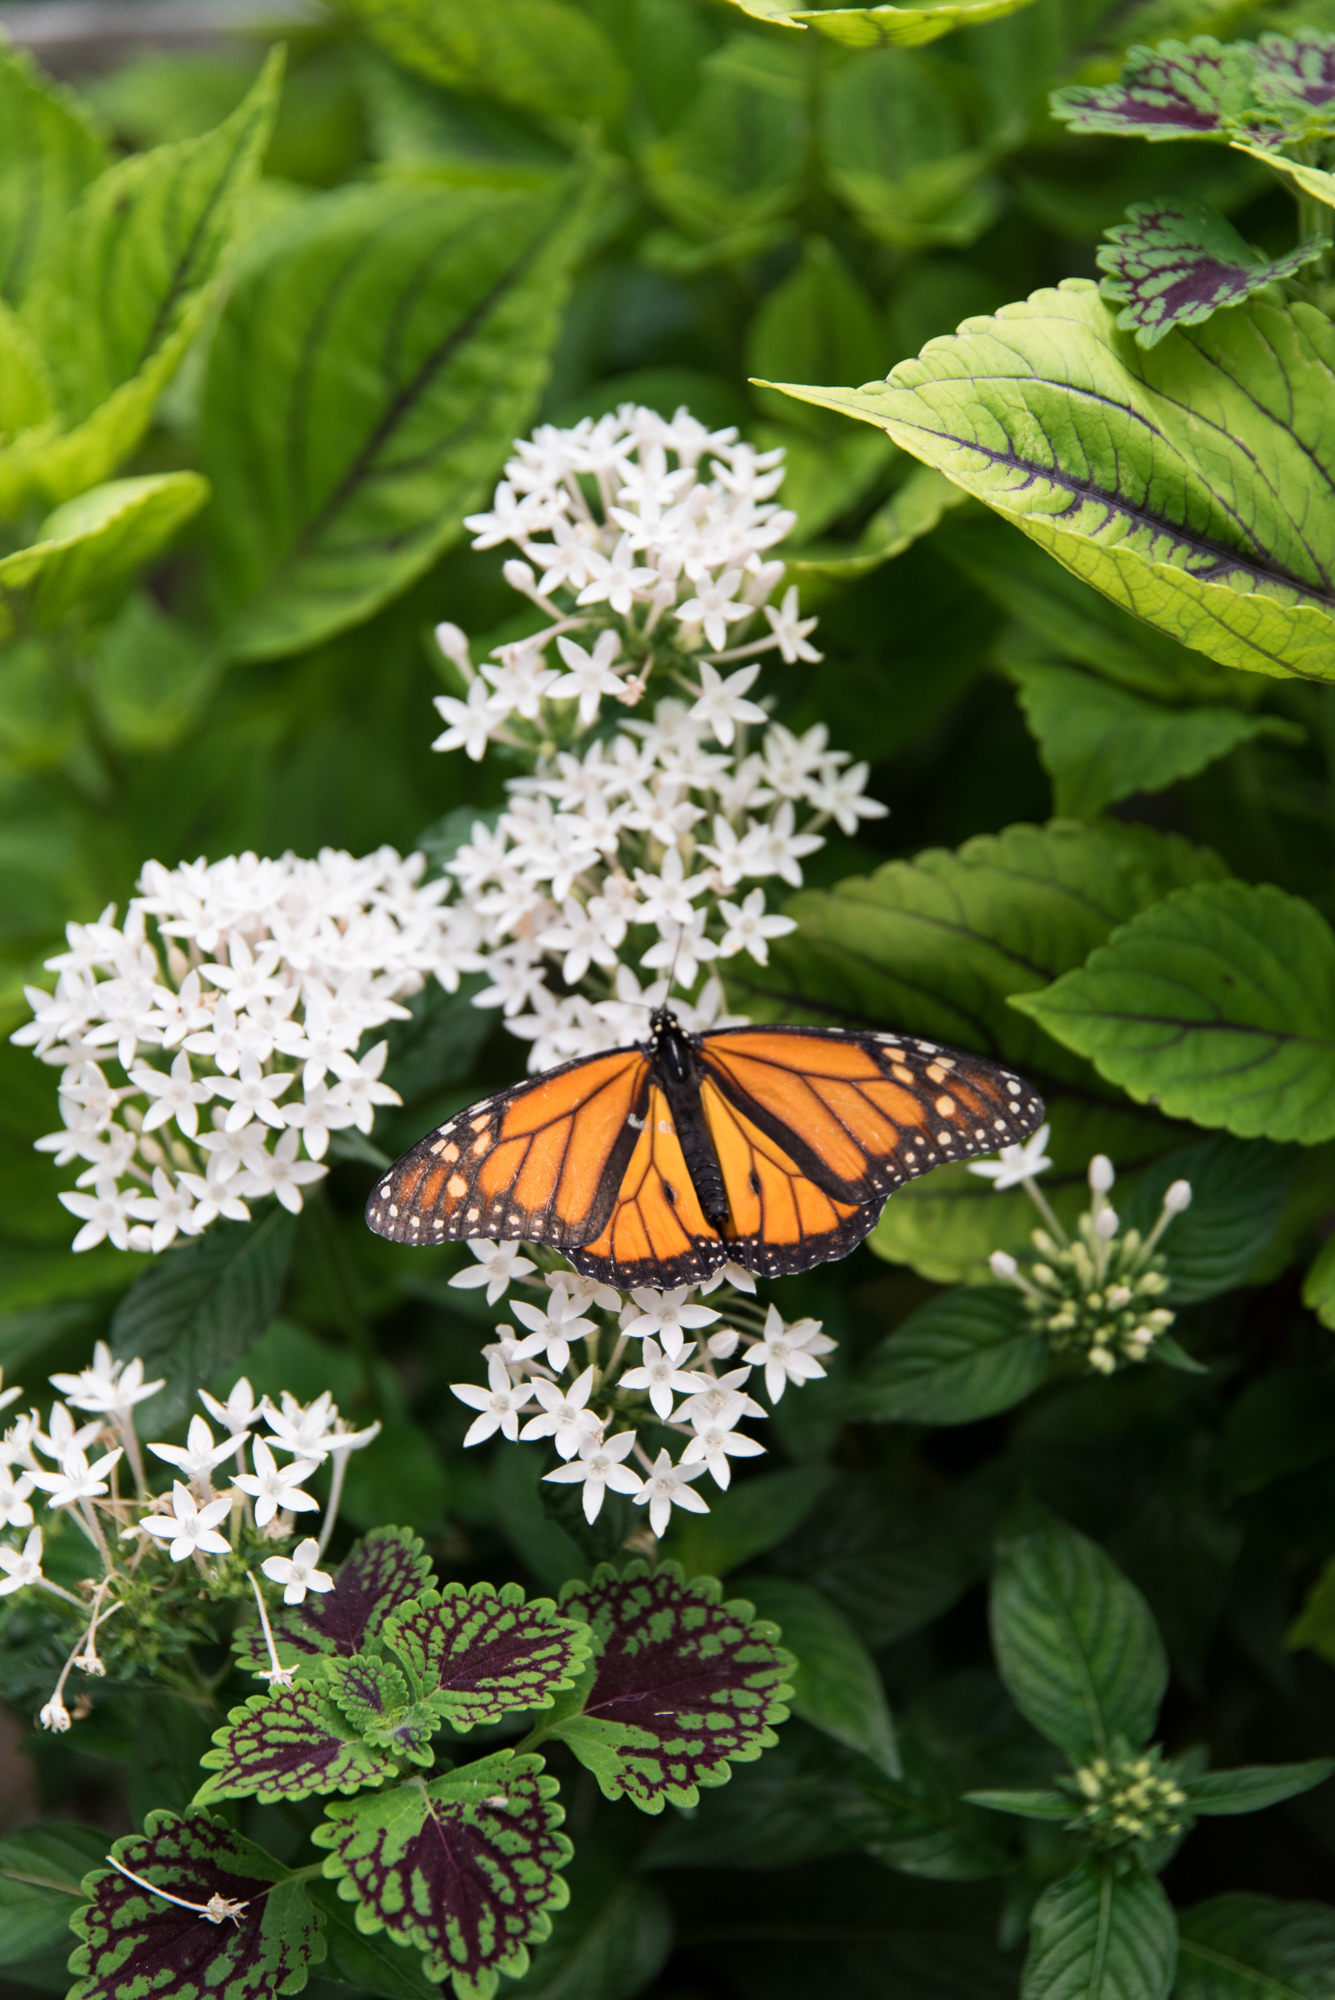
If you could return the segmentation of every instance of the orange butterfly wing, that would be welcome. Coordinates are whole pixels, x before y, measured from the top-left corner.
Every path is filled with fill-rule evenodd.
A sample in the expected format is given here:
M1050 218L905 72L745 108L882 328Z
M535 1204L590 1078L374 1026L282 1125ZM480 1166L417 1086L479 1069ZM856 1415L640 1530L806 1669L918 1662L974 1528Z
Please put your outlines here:
M366 1207L366 1221L375 1232L396 1241L418 1245L464 1238L533 1240L564 1251L595 1236L608 1220L639 1134L631 1118L643 1118L650 1070L643 1052L634 1047L571 1062L469 1107L429 1134L395 1163L373 1190Z
M651 1083L645 1118L602 1234L567 1254L576 1271L626 1290L644 1286L667 1289L703 1282L729 1258L729 1249L703 1214L663 1091Z

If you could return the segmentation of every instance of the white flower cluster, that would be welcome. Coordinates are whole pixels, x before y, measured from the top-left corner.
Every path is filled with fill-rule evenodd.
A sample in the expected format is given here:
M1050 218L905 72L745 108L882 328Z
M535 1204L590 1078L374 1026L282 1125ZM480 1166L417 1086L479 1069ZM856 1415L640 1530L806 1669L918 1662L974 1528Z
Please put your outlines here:
M801 861L824 844L819 829L833 819L847 834L887 809L864 794L869 767L830 747L823 725L796 736L751 698L763 654L777 650L787 662L819 660L792 586L775 606L785 566L767 554L794 523L773 499L783 478L782 451L759 455L731 431L709 433L683 409L671 420L629 404L613 415L519 441L489 512L469 518L478 549L513 541L524 554L505 563L505 578L541 614L535 628L475 668L462 630L442 624L437 642L466 685L466 698L437 698L446 727L433 747L481 758L492 742L527 756L533 773L509 781L509 803L492 831L480 822L449 864L474 924L469 965L489 978L476 1004L503 1009L511 1032L532 1042L531 1069L643 1038L650 1008L665 999L671 972L686 1026L714 1026L725 1003L720 970L740 953L766 964L769 941L794 927L766 906L765 881L801 886Z
M172 1472L170 1492L154 1493L134 1422L134 1408L163 1388L162 1380L145 1382L142 1361L121 1362L99 1341L89 1368L49 1378L64 1399L53 1402L44 1421L36 1408L21 1416L0 1436L0 1530L19 1530L23 1541L0 1542L0 1600L29 1587L43 1589L90 1619L39 1719L47 1729L68 1730L72 1719L62 1696L70 1671L104 1674L96 1643L98 1628L124 1607L124 1594L159 1551L174 1565L191 1559L206 1584L215 1577L206 1558L231 1557L241 1543L290 1542L297 1516L320 1510L305 1486L320 1465L332 1460L330 1492L318 1538L308 1536L289 1553L268 1555L259 1566L291 1604L332 1587L332 1578L317 1567L336 1522L348 1457L378 1436L380 1424L354 1431L343 1421L328 1391L306 1407L285 1391L279 1407L256 1397L243 1376L222 1402L201 1389L198 1396L219 1430L196 1414L183 1445L150 1441L146 1452ZM43 1574L43 1532L33 1510L43 1503L46 1511L71 1518L82 1532L89 1571L81 1596ZM0 1386L0 1411L19 1400L23 1391Z
M329 1134L350 1126L369 1134L377 1106L401 1101L380 1079L388 1046L383 1040L358 1057L364 1036L408 1011L398 1003L434 972L449 981L458 916L445 902L449 884L424 881L426 858L385 849L361 859L327 849L314 861L241 855L210 864L146 865L122 927L110 907L97 922L67 926L68 950L46 962L59 975L55 993L26 989L35 1018L11 1037L62 1069L58 1096L65 1128L36 1142L60 1163L87 1161L75 1191L59 1197L80 1222L75 1251L108 1240L118 1248L160 1252L179 1235L195 1236L220 1216L245 1220L249 1200L273 1195L295 1214L302 1205L302 1188L322 1177Z
M709 1509L690 1483L707 1471L722 1490L730 1486L730 1458L760 1455L765 1448L736 1427L740 1419L768 1414L746 1390L753 1371L762 1371L770 1403L778 1403L787 1385L825 1376L819 1357L835 1347L814 1318L786 1324L772 1303L762 1314L750 1273L730 1264L704 1287L666 1292L645 1289L626 1294L562 1268L542 1274L514 1243L470 1242L477 1263L450 1278L452 1287L485 1289L492 1305L516 1282L537 1296L510 1304L514 1324L497 1325L497 1341L483 1350L488 1362L488 1385L453 1384L453 1394L479 1413L466 1434L465 1445L479 1444L498 1432L509 1441L551 1439L563 1463L545 1476L548 1481L581 1485L584 1515L593 1522L609 1489L647 1507L653 1534L664 1534L673 1506L703 1514ZM652 1460L638 1438L641 1427L685 1438L676 1463L665 1444ZM727 1284L722 1313L702 1300Z
M989 1262L994 1277L1019 1289L1027 1302L1029 1323L1045 1336L1055 1354L1077 1354L1096 1374L1111 1375L1123 1364L1146 1361L1175 1320L1175 1313L1156 1302L1170 1289L1160 1242L1169 1224L1191 1204L1192 1188L1187 1180L1174 1181L1166 1190L1157 1220L1145 1238L1135 1228L1120 1234L1120 1218L1107 1199L1116 1175L1108 1156L1096 1154L1089 1162L1090 1206L1079 1218L1075 1238L1069 1237L1038 1185L1036 1176L1053 1164L1045 1152L1051 1128L1045 1123L1022 1144L1003 1148L996 1160L971 1163L970 1172L991 1180L996 1191L1023 1186L1044 1221L1030 1236L1037 1255L1022 1262L1004 1251L994 1252Z

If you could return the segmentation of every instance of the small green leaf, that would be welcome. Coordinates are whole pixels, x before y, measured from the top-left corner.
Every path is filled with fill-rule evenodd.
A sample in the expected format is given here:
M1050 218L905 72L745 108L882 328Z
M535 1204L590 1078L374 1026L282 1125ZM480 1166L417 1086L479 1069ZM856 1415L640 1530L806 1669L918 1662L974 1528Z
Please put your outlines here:
M998 203L984 176L989 164L950 68L935 58L887 47L835 69L822 93L820 132L825 176L832 188L874 236L902 250L935 243L959 246L972 242L993 219Z
M145 1435L179 1421L193 1405L197 1389L242 1355L265 1330L279 1305L296 1234L294 1219L276 1203L249 1224L218 1223L202 1238L164 1253L126 1292L111 1323L111 1346L117 1358L142 1357L147 1377L165 1376L165 1387L137 1409L137 1420Z
M9 301L20 300L35 261L39 262L66 212L108 162L103 134L84 101L39 73L25 50L0 48L0 290Z
M1335 1993L1335 1913L1328 1905L1302 1901L1280 1901L1264 1895L1237 1893L1215 1897L1181 1914L1176 2000L1331 2000Z
M856 1630L840 1611L809 1584L778 1577L741 1578L736 1587L753 1603L760 1615L779 1626L785 1646L797 1656L789 1701L793 1713L864 1756L888 1777L899 1779L903 1771L881 1675Z
M965 1795L968 1802L986 1809L1041 1821L1062 1822L1071 1820L1078 1808L1069 1795L1051 1790L1017 1790L987 1790L971 1791Z
M421 1952L429 1978L452 1978L457 2000L492 2000L501 1973L520 1978L529 1967L528 1947L550 1934L548 1910L563 1906L569 1893L559 1874L572 1853L570 1841L557 1830L563 1817L556 1779L542 1775L542 1759L505 1750L448 1776L326 1806L327 1821L311 1834L315 1845L330 1850L323 1866L342 1898L357 1905L357 1927L370 1935L383 1929L396 1942Z
M321 1687L358 1734L374 1748L385 1749L428 1767L435 1761L430 1739L440 1730L440 1716L424 1703L412 1701L407 1680L397 1667L375 1654L359 1654L350 1659L322 1663L316 1677Z
M1295 726L1279 718L1250 716L1238 708L1216 705L1174 710L1067 665L1010 657L1005 661L1045 768L1053 779L1055 811L1083 819L1096 819L1107 806L1134 794L1152 794L1197 773L1244 743L1267 738L1293 743L1303 740Z
M1168 1667L1156 1625L1142 1595L1096 1544L1057 1518L1034 1510L1029 1523L999 1541L991 1598L991 1627L998 1668L1012 1699L1032 1724L1077 1763L1096 1755L1107 1756L1115 1738L1124 1738L1134 1749L1149 1740L1167 1682Z
M1111 230L1096 260L1106 275L1100 286L1103 298L1123 306L1116 324L1134 330L1138 343L1148 348L1164 338L1175 326L1201 323L1217 310L1238 304L1259 289L1293 276L1324 253L1323 240L1314 237L1274 260L1260 257L1221 214L1197 201L1164 199L1131 207L1127 222Z
M809 123L800 52L743 34L728 43L705 63L685 116L660 139L643 148L640 163L648 189L659 208L691 238L711 241L719 254L753 254L783 234L783 219L798 201L802 188L802 166L809 148Z
M1101 1074L1124 1088L1139 1103L1153 1098L1166 1113L1239 1135L1314 1144L1335 1135L1335 935L1313 905L1270 884L1211 883L1176 892L1137 916L1073 971L1042 992L1018 995L1011 1001L1065 1045L1091 1058Z
M732 4L755 17L797 27L812 27L845 46L861 49L916 47L935 40L960 28L979 25L1007 16L1030 4L1032 0L932 0L920 7L881 5L813 10L789 7L784 0L732 0Z
M1021 1984L1021 2000L1166 2000L1172 1984L1177 1952L1177 1922L1170 1904L1158 1880L1134 1865L1123 1872L1092 1860L1046 1889L1033 1911L1030 1947Z
M885 340L873 302L835 248L823 236L805 238L800 258L787 278L767 294L748 328L746 362L749 375L864 380L885 366ZM762 404L773 414L791 419L794 413L787 399L761 394ZM817 432L827 434L832 427L828 418L815 418ZM785 504L792 504L790 492L785 488Z
M109 1858L197 1908L185 1908L140 1886L115 1867L89 1874L83 1888L90 1900L72 1921L83 1942L72 1954L70 2000L138 2000L148 1983L174 2000L205 2000L224 1991L230 2000L270 2000L270 1996L300 1992L310 1966L325 1956L316 1913L301 1882L257 1846L203 1812L150 1812L143 1833L116 1840ZM211 1920L200 1913L215 1896L236 1913Z
M37 541L0 559L0 640L27 629L48 630L78 608L82 600L124 578L152 558L203 505L208 497L207 481L187 471L113 481L93 488L55 510L42 524Z
M919 1308L866 1358L841 1400L841 1408L854 1420L955 1424L975 1421L1013 1406L1041 1386L1051 1372L1052 1356L1047 1340L1030 1326L1024 1297L1012 1286L955 1287Z
M253 1796L262 1804L356 1790L381 1783L395 1772L394 1760L365 1744L335 1706L306 1684L255 1696L229 1712L228 1723L213 1735L214 1746L200 1758L204 1768L213 1772L196 1793L193 1803L198 1806L217 1800Z
M429 1590L388 1616L381 1639L409 1674L416 1696L460 1733L518 1711L549 1708L558 1690L568 1688L581 1674L590 1649L588 1630L557 1614L549 1599L527 1600L520 1584L494 1585L483 1580L467 1589L460 1583L447 1583L442 1591Z
M1209 1817L1254 1812L1302 1793L1326 1781L1335 1771L1335 1759L1319 1759L1300 1764L1243 1767L1212 1772L1184 1781L1192 1812Z
M719 1582L704 1576L687 1583L678 1564L667 1562L653 1571L635 1561L619 1575L612 1565L600 1565L589 1582L573 1581L563 1589L561 1603L568 1616L588 1622L599 1647L583 1712L558 1722L552 1729L594 1774L607 1798L626 1796L647 1813L661 1812L665 1804L695 1805L699 1787L727 1783L731 1762L750 1762L775 1740L771 1726L786 1719L792 1657L777 1646L773 1627L756 1619L745 1601L722 1601Z
M1205 34L1186 42L1165 40L1156 47L1132 46L1116 83L1095 88L1075 87L1052 93L1052 115L1076 131L1160 140L1178 138L1225 140L1263 135L1269 146L1301 142L1329 133L1335 123L1335 39L1306 26L1293 39L1273 33L1259 41L1224 42Z
M338 0L342 11L363 26L397 61L448 90L492 96L521 110L569 119L603 118L615 114L626 91L626 78L613 47L588 14L559 0L489 0L481 9L463 0Z
M70 1822L36 1823L0 1838L0 1966L13 1967L69 1941L70 1921L83 1898L82 1881L90 1868L104 1863L108 1844L105 1832Z

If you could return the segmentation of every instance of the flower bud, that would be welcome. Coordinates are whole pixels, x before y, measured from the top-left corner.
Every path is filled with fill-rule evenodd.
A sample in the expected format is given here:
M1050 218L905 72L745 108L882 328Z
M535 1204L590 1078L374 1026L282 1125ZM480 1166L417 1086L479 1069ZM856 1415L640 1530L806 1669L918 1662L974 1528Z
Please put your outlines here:
M1088 1179L1091 1190L1097 1194L1106 1194L1115 1182L1115 1171L1111 1161L1106 1155L1098 1154L1091 1158L1088 1170Z
M1018 1265L1014 1257L1003 1251L994 1251L989 1260L990 1268L994 1276L1002 1280L1010 1280L1016 1277L1018 1270Z
M736 1329L725 1328L709 1336L707 1343L708 1353L715 1359L726 1360L731 1358L736 1351L740 1337Z
M1115 1211L1105 1206L1099 1213L1094 1224L1097 1235L1104 1241L1109 1241L1116 1235L1119 1225L1119 1219Z
M1192 1198L1191 1184L1182 1178L1169 1185L1163 1199L1164 1210L1172 1216L1182 1212L1190 1205Z
M471 680L473 670L467 637L461 628L449 621L444 621L435 627L435 638L442 654L459 668ZM506 571L513 567L527 570L527 565L506 563ZM533 575L529 572L530 583Z

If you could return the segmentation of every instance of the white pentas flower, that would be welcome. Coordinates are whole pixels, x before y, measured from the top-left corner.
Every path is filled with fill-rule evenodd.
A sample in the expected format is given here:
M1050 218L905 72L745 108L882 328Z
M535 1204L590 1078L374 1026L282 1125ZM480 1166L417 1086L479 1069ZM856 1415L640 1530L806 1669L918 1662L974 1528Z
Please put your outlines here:
M171 868L148 862L122 922L110 906L94 924L67 926L68 949L47 962L57 977L54 993L28 988L34 1019L12 1037L58 1069L61 1129L37 1142L59 1162L87 1161L78 1187L59 1196L80 1224L73 1248L83 1251L101 1244L156 1253L224 1218L245 1221L252 1201L272 1196L297 1213L305 1190L325 1175L330 1136L352 1126L369 1134L378 1107L400 1101L382 1078L388 1045L379 1031L408 1012L403 1005L433 975L451 990L476 963L477 921L467 909L450 905L451 882L426 879L427 858L383 849L362 859L327 849L314 860L243 855Z
M230 1553L230 1543L217 1529L230 1510L231 1500L225 1496L199 1506L190 1490L178 1482L173 1484L170 1514L150 1515L139 1523L144 1532L168 1544L168 1553L172 1562L180 1562L197 1553L202 1555Z
M302 1603L310 1590L322 1595L334 1588L334 1578L318 1568L320 1550L316 1538L308 1537L295 1547L290 1557L269 1557L260 1566L266 1576L284 1586L284 1601L290 1605Z

